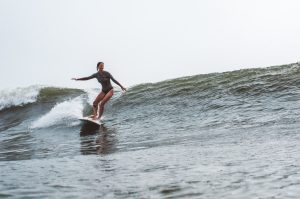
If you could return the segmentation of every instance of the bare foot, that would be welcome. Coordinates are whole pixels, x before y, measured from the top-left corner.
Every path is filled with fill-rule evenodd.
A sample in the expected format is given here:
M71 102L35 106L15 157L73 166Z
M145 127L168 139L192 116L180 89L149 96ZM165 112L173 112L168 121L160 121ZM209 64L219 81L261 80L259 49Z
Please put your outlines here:
M91 115L87 117L90 118L93 120L97 120L99 118L97 116Z

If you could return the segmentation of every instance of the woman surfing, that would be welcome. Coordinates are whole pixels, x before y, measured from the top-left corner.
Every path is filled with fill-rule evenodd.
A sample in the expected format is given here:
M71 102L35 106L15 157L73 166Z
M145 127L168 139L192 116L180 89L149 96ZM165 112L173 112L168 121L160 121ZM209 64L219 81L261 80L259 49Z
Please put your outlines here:
M77 80L75 81L82 80L87 80L91 79L96 78L98 81L102 86L102 90L95 99L93 103L93 113L92 118L93 120L100 119L104 111L104 107L105 105L113 95L113 88L110 81L111 80L115 83L120 86L123 91L126 91L126 88L125 88L116 80L113 77L109 72L103 70L104 68L104 63L102 62L98 62L97 65L97 73L95 73L88 77L78 78L72 78L72 80ZM100 102L100 107L99 114L97 117L98 106Z

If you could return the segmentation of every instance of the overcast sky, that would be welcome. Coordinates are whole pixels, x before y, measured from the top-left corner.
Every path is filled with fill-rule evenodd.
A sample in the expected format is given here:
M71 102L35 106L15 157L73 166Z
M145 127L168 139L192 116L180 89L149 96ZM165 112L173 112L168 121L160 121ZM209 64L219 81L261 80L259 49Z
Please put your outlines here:
M90 75L96 71L96 64L99 60L105 62L105 70L111 72L116 79L126 86L147 82L153 82L182 76L213 72L218 72L251 67L263 67L284 64L299 61L300 45L300 0L295 0L0 0L0 88L9 87L26 86L36 84L76 87L98 87L97 81L81 82L70 81L70 77L81 77Z

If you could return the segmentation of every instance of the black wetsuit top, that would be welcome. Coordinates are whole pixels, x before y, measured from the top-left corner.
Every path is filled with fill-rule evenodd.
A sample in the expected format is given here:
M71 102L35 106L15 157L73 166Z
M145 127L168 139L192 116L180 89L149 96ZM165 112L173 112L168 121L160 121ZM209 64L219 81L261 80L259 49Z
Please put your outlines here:
M100 84L101 82L102 87L102 91L106 94L107 93L112 89L113 89L112 85L111 84L110 79L115 83L120 86L121 86L121 84L113 78L113 77L110 73L106 71L102 71L101 73L99 72L95 73L88 77L90 79L95 78L97 79Z

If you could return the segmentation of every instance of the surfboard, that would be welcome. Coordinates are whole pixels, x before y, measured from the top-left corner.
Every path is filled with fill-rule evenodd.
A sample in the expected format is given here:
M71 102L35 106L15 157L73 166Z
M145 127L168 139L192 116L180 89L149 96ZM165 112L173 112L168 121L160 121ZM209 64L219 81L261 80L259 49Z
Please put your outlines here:
M93 120L92 118L88 117L82 117L84 118L79 118L79 120L91 123L95 124L100 126L102 124L100 120Z

